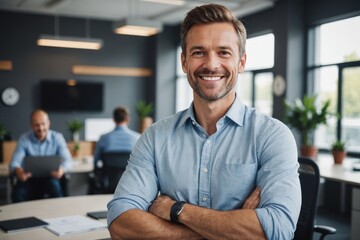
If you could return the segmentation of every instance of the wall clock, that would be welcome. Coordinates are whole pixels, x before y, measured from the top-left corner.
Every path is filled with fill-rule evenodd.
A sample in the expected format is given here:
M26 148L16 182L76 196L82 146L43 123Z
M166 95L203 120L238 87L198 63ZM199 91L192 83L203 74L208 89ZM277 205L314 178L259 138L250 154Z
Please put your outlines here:
M16 89L12 87L8 87L3 90L1 94L1 99L4 105L5 104L7 106L13 106L18 103L19 99L20 99L20 95L17 89Z
M276 75L273 81L273 93L274 95L279 97L283 95L285 93L286 85L285 79L280 75Z

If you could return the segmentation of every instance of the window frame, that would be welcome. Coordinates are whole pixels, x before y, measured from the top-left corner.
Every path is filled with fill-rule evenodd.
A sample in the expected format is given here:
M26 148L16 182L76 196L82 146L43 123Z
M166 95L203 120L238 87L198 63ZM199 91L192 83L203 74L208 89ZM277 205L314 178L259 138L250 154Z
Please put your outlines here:
M334 136L337 140L341 139L343 129L342 128L342 121L343 117L340 115L343 111L343 95L344 75L343 73L345 69L355 67L360 67L360 61L339 62L324 64L315 64L318 60L319 56L316 51L320 51L317 48L320 33L317 30L321 25L343 20L345 19L338 19L340 20L331 21L313 26L308 29L308 38L307 42L308 46L307 53L306 79L305 83L305 93L310 94L314 94L315 92L313 87L318 79L314 76L314 72L322 68L329 67L336 67L338 71L337 82L338 86L336 94L337 94L337 98L336 109L337 113L340 113L337 121L335 130L336 132L336 136ZM352 157L360 157L360 152L347 151L347 156ZM319 148L320 152L331 153L330 145L329 148Z

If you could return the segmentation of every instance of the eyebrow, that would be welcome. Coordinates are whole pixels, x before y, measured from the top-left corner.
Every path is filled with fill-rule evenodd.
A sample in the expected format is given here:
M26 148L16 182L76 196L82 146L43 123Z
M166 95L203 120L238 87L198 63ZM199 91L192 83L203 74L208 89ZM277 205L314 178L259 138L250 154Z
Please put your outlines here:
M196 50L202 50L206 48L202 46L194 46L190 48L189 51ZM228 46L220 46L218 47L216 48L218 49L222 49L220 50L228 49L232 49L232 47Z

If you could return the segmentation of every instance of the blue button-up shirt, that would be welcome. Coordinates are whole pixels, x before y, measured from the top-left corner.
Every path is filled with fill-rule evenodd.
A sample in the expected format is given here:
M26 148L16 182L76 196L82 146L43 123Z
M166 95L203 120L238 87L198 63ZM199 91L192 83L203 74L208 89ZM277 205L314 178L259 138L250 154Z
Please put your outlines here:
M96 144L94 155L94 165L95 167L97 163L101 158L101 154L105 152L116 151L132 151L136 143L140 136L140 133L137 132L130 129L127 126L121 125L119 126L118 126L112 131L101 136L97 143Z
M49 129L45 140L42 142L37 139L33 131L28 132L23 134L19 139L15 150L13 154L12 160L10 163L10 171L12 172L17 167L23 167L23 160L25 156L30 156L57 155L61 156L62 160L61 166L65 171L69 170L72 166L72 161L73 161L65 140L62 134L58 132Z
M301 204L301 192L298 174L297 147L292 133L284 124L277 120L256 112L255 110L247 107L237 98L224 117L217 122L217 131L209 137L206 131L196 122L192 107L173 116L157 122L142 135L131 154L128 166L118 185L113 198L108 204L108 226L117 216L130 209L141 209L146 211L159 192L179 201L185 201L195 205L218 210L240 209L247 198L257 185L261 187L261 202L256 211L265 234L268 239L291 239L295 230Z

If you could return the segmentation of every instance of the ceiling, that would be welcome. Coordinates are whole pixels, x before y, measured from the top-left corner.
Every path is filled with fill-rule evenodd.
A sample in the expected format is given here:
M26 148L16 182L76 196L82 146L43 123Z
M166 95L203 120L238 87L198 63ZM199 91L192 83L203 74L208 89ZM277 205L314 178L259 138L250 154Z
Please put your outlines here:
M170 25L179 24L189 10L196 6L212 2L224 5L233 11L237 17L241 17L272 7L277 0L224 0L220 1L198 0L183 0L184 5L174 5L169 3L174 3L180 0L167 0L167 4L151 2L156 0L0 0L0 9L12 11L62 16L96 19L115 21L128 17L141 17L146 19L159 21L166 25Z

